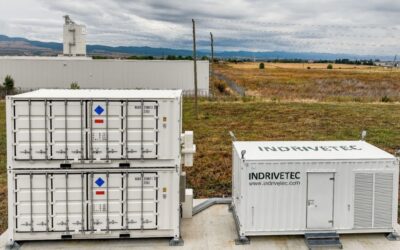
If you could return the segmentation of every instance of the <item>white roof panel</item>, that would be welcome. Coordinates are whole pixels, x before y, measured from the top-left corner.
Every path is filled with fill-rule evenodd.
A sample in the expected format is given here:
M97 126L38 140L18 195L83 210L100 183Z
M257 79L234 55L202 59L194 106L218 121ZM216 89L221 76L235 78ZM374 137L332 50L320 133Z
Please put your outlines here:
M72 56L74 57L68 56L0 56L0 60L37 60L35 61L42 60L51 60L56 61L60 60L71 61L93 60L92 57L80 56Z
M295 160L349 160L384 159L395 159L394 156L364 141L250 141L235 141L233 144L236 150L240 155L243 150L247 150L244 157L245 160L253 160L257 161L262 160L276 160L280 161Z
M179 98L182 94L182 90L153 90L111 89L81 89L77 90L69 89L42 89L13 96L11 97L14 99L41 99L45 98L50 99L166 99Z

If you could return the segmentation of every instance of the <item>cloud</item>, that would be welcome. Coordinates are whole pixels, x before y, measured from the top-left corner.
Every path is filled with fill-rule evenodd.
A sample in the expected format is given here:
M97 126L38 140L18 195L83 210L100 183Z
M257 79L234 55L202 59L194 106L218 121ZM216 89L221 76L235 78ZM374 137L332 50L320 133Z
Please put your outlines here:
M265 51L277 50L389 55L397 53L400 49L398 42L400 35L400 26L398 20L400 12L400 2L392 0L272 0L268 1L258 0L235 0L227 1L199 0L193 1L161 0L106 0L88 1L74 0L64 1L42 0L18 0L8 1L0 3L0 33L49 41L62 41L62 15L68 14L77 22L87 25L88 35L88 43L118 46L145 46L179 48L191 49L192 17L196 20L198 47L204 50L209 48L209 31L214 33L216 50L242 50Z

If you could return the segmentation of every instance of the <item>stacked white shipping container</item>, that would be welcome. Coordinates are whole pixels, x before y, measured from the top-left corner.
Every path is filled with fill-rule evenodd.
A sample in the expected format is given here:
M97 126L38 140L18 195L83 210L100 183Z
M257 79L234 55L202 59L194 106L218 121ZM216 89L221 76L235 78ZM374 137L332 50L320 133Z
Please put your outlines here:
M339 233L353 233L394 232L397 223L398 201L399 161L394 156L363 141L332 141L240 142L233 142L233 179L232 204L240 236L244 241L246 236L302 234L318 231L333 231Z
M7 153L10 243L27 240L115 238L172 237L175 244L180 242L180 181L182 164L191 165L194 149L192 132L182 133L182 92L178 90L39 90L33 92L7 97Z

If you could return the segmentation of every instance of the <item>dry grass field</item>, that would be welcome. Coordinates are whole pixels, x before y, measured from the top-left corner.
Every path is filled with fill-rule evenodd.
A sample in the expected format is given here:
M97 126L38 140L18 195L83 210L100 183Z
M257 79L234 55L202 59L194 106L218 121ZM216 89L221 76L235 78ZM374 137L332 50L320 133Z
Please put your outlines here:
M235 63L224 64L215 64L214 68L215 72L221 73L246 89L246 95L260 97L264 99L275 100L289 100L332 101L381 102L400 101L400 70L374 66L361 66L334 64L332 70L327 70L327 64L311 63L313 64L289 63L265 63L265 69L261 70L257 68L259 63Z
M311 69L327 69L328 63L275 63L270 62L264 63L266 69L307 69L308 67ZM399 69L392 69L379 66L356 65L344 64L332 64L335 70L339 69L344 70L355 70L361 72L384 72L399 71ZM244 63L230 63L229 66L236 69L258 69L260 62L248 62Z

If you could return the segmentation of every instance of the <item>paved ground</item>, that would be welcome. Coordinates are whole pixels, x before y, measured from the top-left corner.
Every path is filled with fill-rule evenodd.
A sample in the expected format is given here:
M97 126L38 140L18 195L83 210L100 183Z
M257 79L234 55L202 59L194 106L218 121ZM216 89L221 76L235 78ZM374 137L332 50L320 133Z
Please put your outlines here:
M236 246L234 242L236 235L236 231L233 218L226 205L216 205L200 213L191 219L183 220L182 231L185 242L184 247L168 247L168 239L130 240L98 240L72 241L60 242L62 241L24 243L21 248L23 250L52 250L56 249L93 250L103 250L110 249L114 250L123 249L139 249L143 250L152 249L197 249L274 249L307 249L304 243L304 238L300 236L295 236L251 237L251 245L240 246ZM368 249L391 250L400 250L400 241L388 241L383 234L369 234L367 235L345 235L341 237L344 249ZM6 239L6 235L0 236L0 248L3 249Z

